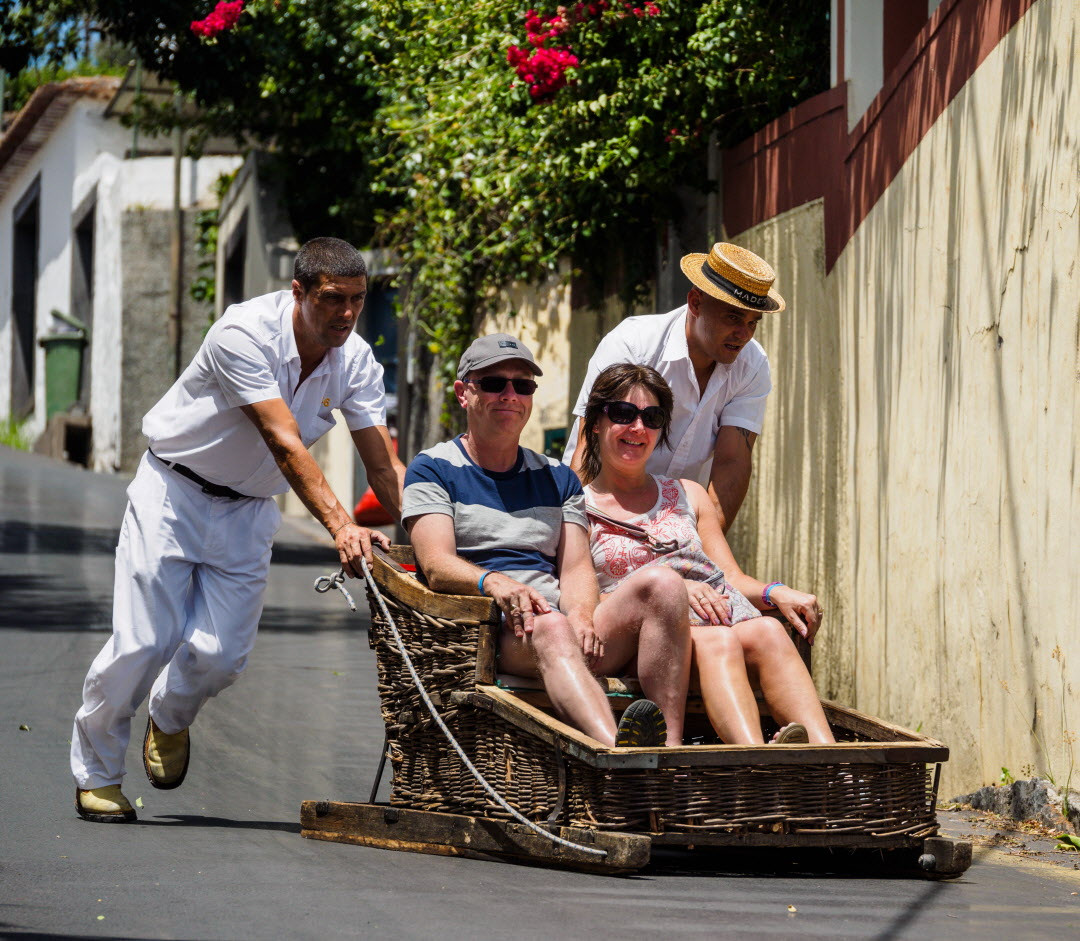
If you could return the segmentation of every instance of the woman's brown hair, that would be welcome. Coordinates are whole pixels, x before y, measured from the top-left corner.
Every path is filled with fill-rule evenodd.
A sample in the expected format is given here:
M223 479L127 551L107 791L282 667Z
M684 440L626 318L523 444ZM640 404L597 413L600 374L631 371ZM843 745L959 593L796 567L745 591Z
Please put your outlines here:
M586 405L583 432L585 445L580 475L583 483L588 484L600 474L601 463L595 431L606 404L625 400L625 396L634 388L641 387L655 397L665 417L657 447L667 446L673 406L673 394L666 380L652 367L629 363L620 363L608 367L599 374L594 382Z

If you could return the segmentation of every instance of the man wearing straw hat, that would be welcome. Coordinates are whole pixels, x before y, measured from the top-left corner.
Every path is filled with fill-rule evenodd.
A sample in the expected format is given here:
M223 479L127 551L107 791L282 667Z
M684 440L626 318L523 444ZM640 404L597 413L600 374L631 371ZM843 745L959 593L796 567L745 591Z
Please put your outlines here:
M518 445L521 433L529 418L540 369L529 349L513 335L495 334L476 339L460 358L453 392L466 414L466 433L421 452L407 468L401 513L423 575L434 591L491 596L503 613L504 627L499 640L499 661L502 672L541 678L559 717L607 746L680 745L690 662L690 635L668 611L669 600L648 596L646 586L633 601L640 614L633 623L610 625L621 613L617 605L601 605L590 551L582 485L570 468ZM642 687L649 697L630 704L617 727L605 694L589 671L604 672L635 657Z
M733 521L745 497L752 468L752 448L762 426L771 380L767 356L753 335L764 314L785 310L785 300L772 288L776 275L769 264L747 249L728 243L715 243L708 254L692 253L681 258L681 268L692 283L685 305L665 314L631 317L621 322L601 341L591 359L573 413L580 417L571 430L563 459L578 471L585 451L580 435L587 401L596 375L612 364L627 362L655 367L673 388L675 405L671 423L670 446L656 449L647 466L649 473L695 480L708 488L719 508L725 531Z

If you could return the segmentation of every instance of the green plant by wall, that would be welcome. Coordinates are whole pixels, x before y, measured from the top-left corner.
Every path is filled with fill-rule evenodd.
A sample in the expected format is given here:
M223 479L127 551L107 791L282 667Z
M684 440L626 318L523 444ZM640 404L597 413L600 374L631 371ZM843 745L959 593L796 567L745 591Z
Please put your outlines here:
M25 423L9 417L0 424L0 445L24 451L30 451L31 443L25 433Z
M199 210L196 214L195 220L196 240L196 252L200 259L197 266L197 273L190 286L189 293L194 300L207 303L211 308L208 318L208 327L215 319L213 306L216 298L216 262L219 228L219 214L220 206L225 194L236 177L236 171L220 174L214 184L213 189L216 202L215 207Z

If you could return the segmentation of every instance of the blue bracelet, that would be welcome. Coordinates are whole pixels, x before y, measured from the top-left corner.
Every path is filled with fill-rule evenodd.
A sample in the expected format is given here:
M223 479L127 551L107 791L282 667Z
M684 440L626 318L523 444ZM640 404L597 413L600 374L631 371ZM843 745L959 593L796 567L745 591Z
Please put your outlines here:
M485 595L484 588L484 582L488 575L493 573L489 570L485 570L479 579L478 584L478 589L481 595Z
M778 587L787 587L779 582L773 582L764 589L762 593L762 599L764 607L771 609L778 607L771 602L771 594L772 590Z

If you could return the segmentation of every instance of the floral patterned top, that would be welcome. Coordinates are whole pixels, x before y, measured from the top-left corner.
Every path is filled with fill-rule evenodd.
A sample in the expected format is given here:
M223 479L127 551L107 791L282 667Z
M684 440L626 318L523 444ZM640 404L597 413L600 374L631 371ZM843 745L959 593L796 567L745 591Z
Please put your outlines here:
M585 489L590 528L590 547L601 593L608 594L637 570L648 565L662 565L672 568L686 579L706 582L729 597L732 607L732 623L761 615L744 596L726 582L723 571L705 553L697 528L696 515L679 480L654 475L658 490L657 501L649 512L625 521L646 531L654 543L665 542L674 545L670 551L661 551L622 528L599 518L589 511L595 503L595 492L586 484ZM692 611L692 623L702 623Z

